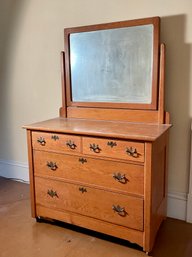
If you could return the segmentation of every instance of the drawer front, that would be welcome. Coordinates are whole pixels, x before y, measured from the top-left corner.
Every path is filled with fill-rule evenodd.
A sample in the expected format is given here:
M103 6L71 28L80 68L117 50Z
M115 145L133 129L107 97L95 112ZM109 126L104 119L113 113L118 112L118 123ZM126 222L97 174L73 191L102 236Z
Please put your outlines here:
M129 141L116 140L102 139L95 138L93 137L89 138L84 137L82 143L83 141L83 153L86 154L98 156L109 157L140 162L144 162L144 143Z
M54 208L58 210L65 210L87 216L97 218L95 219L103 220L142 231L143 229L143 200L139 198L127 196L119 194L87 187L80 185L71 184L37 177L35 178L36 194L36 204L51 208Z
M143 183L144 173L143 166L125 163L89 158L81 156L76 156L61 154L39 151L34 151L34 169L35 175L48 176L66 179L94 185L97 185L109 188L113 190L117 189L126 192L143 195L144 188L144 181Z
M79 136L67 135L59 134L55 133L39 132L33 132L32 135L32 144L34 149L42 150L57 151L69 152L74 153L74 152L79 153L81 152L81 139Z

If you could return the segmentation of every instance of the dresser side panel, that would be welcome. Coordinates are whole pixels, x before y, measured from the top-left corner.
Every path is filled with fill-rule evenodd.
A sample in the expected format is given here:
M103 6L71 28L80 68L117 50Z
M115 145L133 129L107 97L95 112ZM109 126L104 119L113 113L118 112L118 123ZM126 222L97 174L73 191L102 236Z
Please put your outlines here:
M151 204L152 200L151 194L152 180L151 182L152 164L152 143L148 142L150 143L145 143L145 153L144 172L144 226L143 245L143 250L147 252L150 252L152 248L151 241L151 208L152 208Z
M144 184L145 192L145 204L144 225L145 229L144 238L144 250L148 252L152 250L158 230L162 222L166 216L167 197L166 193L167 193L166 187L167 183L167 172L166 167L167 157L167 138L168 132L166 132L153 143L147 143L146 149L149 148L151 149L151 155L147 154L147 149L146 152L146 164Z

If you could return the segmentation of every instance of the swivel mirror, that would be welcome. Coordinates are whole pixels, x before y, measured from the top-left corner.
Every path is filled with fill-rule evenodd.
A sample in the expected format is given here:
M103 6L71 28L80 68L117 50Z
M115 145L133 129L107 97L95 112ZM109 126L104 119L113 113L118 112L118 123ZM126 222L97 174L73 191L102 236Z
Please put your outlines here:
M157 71L159 35L158 26L158 18L154 19L148 19L136 21L114 23L102 25L96 25L65 30L66 60L67 76L68 104L80 106L117 106L121 108L156 109L157 89Z

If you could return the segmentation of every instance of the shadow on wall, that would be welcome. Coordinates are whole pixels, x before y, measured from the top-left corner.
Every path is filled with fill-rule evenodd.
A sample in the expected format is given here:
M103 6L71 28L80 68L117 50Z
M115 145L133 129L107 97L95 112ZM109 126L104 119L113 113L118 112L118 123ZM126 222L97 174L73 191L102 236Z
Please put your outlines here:
M185 15L178 15L174 16L164 17L161 20L161 41L165 43L167 48L166 55L166 100L165 98L166 108L171 114L171 123L174 125L170 132L169 167L169 191L174 192L178 191L183 192L188 192L188 179L190 159L190 93L190 55L191 45L185 43L186 18Z
M23 12L26 5L27 1L23 0L18 1L12 0L8 0L4 1L0 1L0 87L1 91L0 98L0 125L1 123L0 132L1 130L0 137L1 144L0 153L0 160L2 157L2 152L10 152L11 142L4 142L7 140L12 140L8 137L6 137L6 132L10 128L9 119L9 104L10 100L9 97L9 93L11 89L10 86L10 82L12 63L12 56L14 48L13 49L14 43L18 36L17 31L18 26L21 15ZM4 149L7 147L10 149Z

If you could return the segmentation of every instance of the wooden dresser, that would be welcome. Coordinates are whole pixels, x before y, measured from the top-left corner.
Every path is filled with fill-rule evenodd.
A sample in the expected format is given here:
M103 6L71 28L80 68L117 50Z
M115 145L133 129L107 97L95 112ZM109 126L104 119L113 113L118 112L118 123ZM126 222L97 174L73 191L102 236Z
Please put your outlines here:
M156 109L153 107L149 108L144 105L139 109L125 105L119 109L117 104L98 107L98 103L94 104L85 103L75 104L71 98L71 93L66 90L70 82L67 67L70 57L61 53L62 61L63 104L60 110L60 117L26 126L27 131L30 175L32 216L37 219L48 218L59 220L127 240L142 246L144 251L151 252L156 234L162 221L166 216L167 160L168 134L170 126L168 113L164 113L164 59L165 53L163 44L160 49L160 58L157 93ZM160 22L158 17L136 21L136 25L142 23ZM80 31L87 31L86 27L81 27ZM71 33L72 29L68 29L66 33Z

